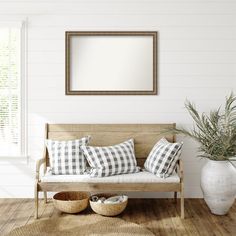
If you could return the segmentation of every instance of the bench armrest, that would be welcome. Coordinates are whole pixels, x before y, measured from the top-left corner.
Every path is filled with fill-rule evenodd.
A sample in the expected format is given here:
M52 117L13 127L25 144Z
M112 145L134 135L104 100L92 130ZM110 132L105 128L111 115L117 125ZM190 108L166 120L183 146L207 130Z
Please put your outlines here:
M39 181L40 173L40 169L41 165L45 163L46 165L46 158L42 158L36 161L36 178L35 176L36 181Z
M178 162L177 172L180 178L180 182L183 182L184 175L183 170L183 162L180 158Z

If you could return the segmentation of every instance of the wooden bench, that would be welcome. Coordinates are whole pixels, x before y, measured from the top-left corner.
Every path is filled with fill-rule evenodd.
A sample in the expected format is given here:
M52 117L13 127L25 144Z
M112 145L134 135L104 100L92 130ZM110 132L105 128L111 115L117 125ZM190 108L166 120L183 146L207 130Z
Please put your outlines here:
M87 135L91 136L90 145L101 146L113 145L124 141L130 138L134 138L135 144L135 153L138 165L142 167L150 151L157 141L164 136L160 134L164 129L175 127L175 124L46 124L45 129L45 139L64 140L78 139ZM95 183L87 182L89 183L79 182L46 182L42 181L41 176L46 173L47 167L49 167L49 159L47 150L45 146L44 151L43 158L38 160L36 166L35 198L35 218L38 219L38 198L39 192L44 192L44 202L47 203L47 192L70 191L86 191L90 192L99 191L104 191L143 192L174 192L175 203L177 200L177 192L180 192L180 206L181 218L184 218L184 195L183 172L183 165L181 160L178 161L177 170L178 178L178 182L169 182L171 181L156 183L141 183L137 182L127 183L109 183L103 182ZM175 135L164 135L170 142L175 142ZM40 170L43 164L43 173L40 174Z

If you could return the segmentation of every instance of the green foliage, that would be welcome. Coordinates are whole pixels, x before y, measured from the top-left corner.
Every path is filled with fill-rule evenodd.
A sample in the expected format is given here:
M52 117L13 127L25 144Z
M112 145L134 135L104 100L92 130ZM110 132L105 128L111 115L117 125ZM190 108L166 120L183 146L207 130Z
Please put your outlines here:
M188 130L184 128L176 128L175 131L177 133L181 133L190 137L200 143L199 152L199 157L207 158L213 160L230 160L228 159L236 155L236 97L232 92L226 99L225 105L223 111L221 111L221 108L211 111L208 116L206 113L199 114L194 104L188 101L184 104L186 108L193 119L194 123L192 130Z

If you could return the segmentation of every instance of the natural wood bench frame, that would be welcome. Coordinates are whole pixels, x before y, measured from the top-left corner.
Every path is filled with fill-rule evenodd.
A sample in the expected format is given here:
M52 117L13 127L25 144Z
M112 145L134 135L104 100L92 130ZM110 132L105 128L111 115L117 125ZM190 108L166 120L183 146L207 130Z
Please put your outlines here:
M84 137L86 135L91 135L91 140L90 144L100 146L111 145L119 143L130 138L134 138L135 142L135 153L139 167L144 165L145 160L154 144L164 135L159 134L167 128L171 128L175 127L175 124L45 124L45 139L66 140ZM180 198L181 218L184 219L184 193L183 164L181 160L178 161L177 172L180 178L180 183L90 183L60 182L40 182L40 168L43 164L43 171L45 174L47 166L49 166L49 161L47 149L44 146L44 151L43 158L38 160L36 164L35 196L35 218L38 219L38 198L39 192L44 192L44 202L47 203L47 192L70 191L86 191L90 192L95 191L113 191L136 192L174 192L175 203L177 200L177 192L180 192ZM171 135L165 135L169 141L175 142L175 135L169 134Z

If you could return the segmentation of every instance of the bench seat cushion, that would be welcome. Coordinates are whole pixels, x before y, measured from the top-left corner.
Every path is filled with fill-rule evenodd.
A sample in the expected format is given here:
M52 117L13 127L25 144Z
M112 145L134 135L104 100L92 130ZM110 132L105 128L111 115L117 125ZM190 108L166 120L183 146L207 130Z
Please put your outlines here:
M86 174L82 175L52 175L48 170L45 175L41 177L41 181L44 182L71 182L92 183L179 183L180 179L178 175L174 173L170 176L164 179L156 176L151 173L144 170L144 171L136 173L125 174L119 175L111 176L100 178L91 178L90 175Z

